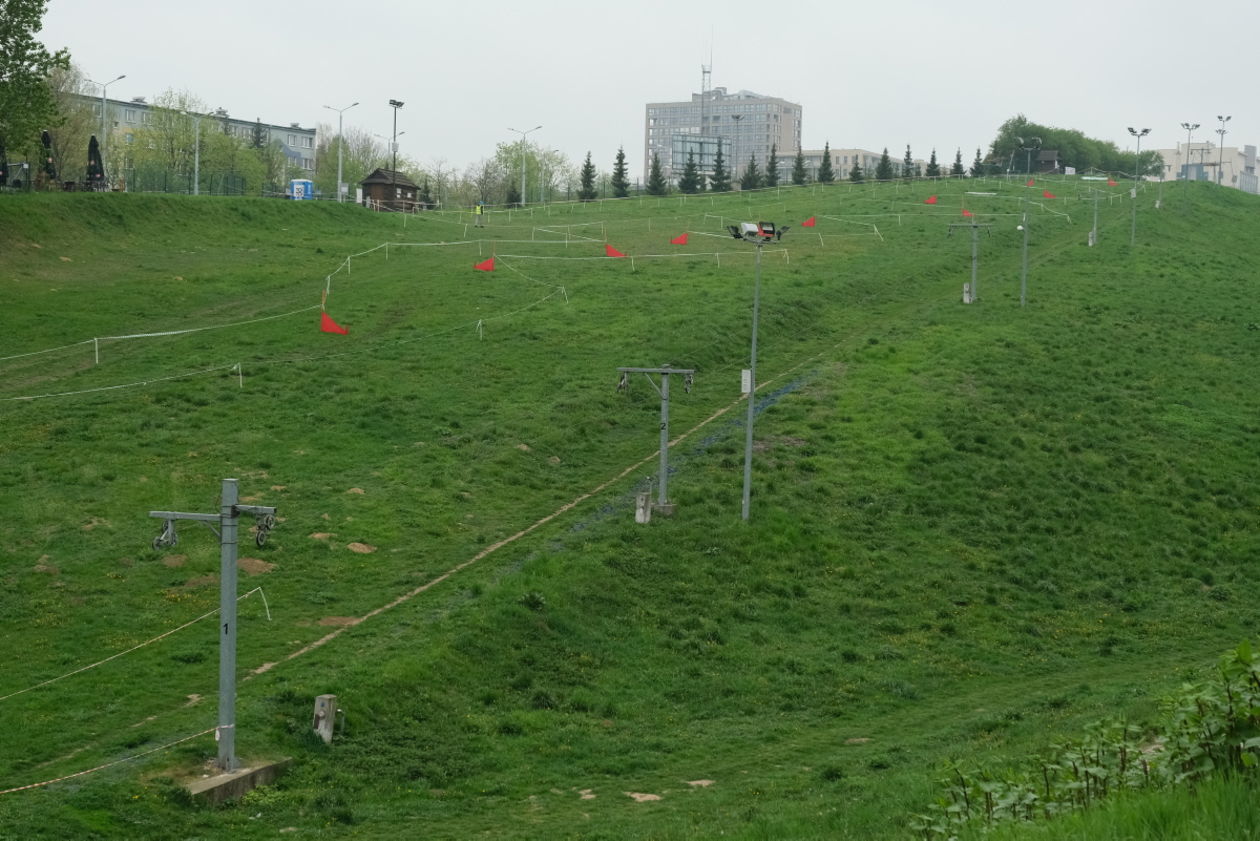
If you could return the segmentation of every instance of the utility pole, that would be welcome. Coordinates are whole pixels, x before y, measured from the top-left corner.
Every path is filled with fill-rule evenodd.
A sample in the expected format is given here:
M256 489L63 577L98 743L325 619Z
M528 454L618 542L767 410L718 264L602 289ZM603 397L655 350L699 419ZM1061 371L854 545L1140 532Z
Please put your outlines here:
M618 384L618 390L624 391L628 389L629 375L635 373L643 373L657 390L661 398L660 421L660 441L658 499L655 508L667 517L674 513L675 506L668 502L668 489L669 401L669 378L671 374L684 374L684 390L689 393L693 383L694 369L680 369L668 365L657 368L627 367L616 368L622 374ZM661 375L661 384L658 389L649 375L654 373Z
M175 527L175 520L191 520L203 522L220 537L220 624L222 634L220 638L219 713L216 734L218 745L218 766L222 772L235 771L239 766L235 753L235 696L237 618L237 536L239 515L244 514L254 515L257 527L255 541L259 547L263 546L276 522L274 507L247 505L239 505L237 479L225 478L222 482L220 511L216 515L167 511L150 511L148 516L165 520L162 533L152 541L154 550L174 546L179 542ZM219 523L217 532L210 523Z
M978 300L978 239L979 231L982 227L991 235L990 229L992 225L986 223L982 224L974 220L966 223L950 223L948 236L952 236L955 228L970 228L972 232L972 249L971 284L970 288L972 301Z
M1098 242L1098 207L1100 191L1096 188L1092 188L1093 196L1093 226L1089 238L1089 246L1094 247Z
M1022 223L1019 227L1023 234L1022 260L1021 275L1020 298L1020 306L1024 307L1026 302L1028 267L1029 226L1027 209L1024 209Z

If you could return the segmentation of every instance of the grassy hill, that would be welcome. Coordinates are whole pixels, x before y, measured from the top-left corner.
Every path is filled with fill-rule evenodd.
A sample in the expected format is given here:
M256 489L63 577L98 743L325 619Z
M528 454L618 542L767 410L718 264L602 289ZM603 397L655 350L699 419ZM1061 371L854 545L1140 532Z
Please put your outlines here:
M998 182L787 189L748 196L642 199L497 214L483 233L458 214L382 217L351 207L265 201L79 195L0 198L0 278L9 317L0 356L2 594L0 720L8 724L0 790L56 778L155 749L214 726L217 653L212 617L80 674L33 688L209 614L217 607L218 540L189 522L173 550L153 550L151 510L215 511L221 477L238 477L243 497L278 507L282 522L263 549L242 543L242 592L264 588L241 603L237 749L243 758L296 757L283 781L224 809L189 808L178 785L216 751L209 735L46 788L0 795L0 837L321 837L661 839L907 838L906 817L931 798L941 764L955 758L1002 763L1108 712L1150 713L1161 694L1255 630L1260 311L1248 292L1259 251L1255 197L1202 185L1167 185L1161 210L1143 192L1135 247L1128 246L1129 207L1119 187L1100 201L1100 245L1085 246L1094 208L1088 182L1054 182L1056 198ZM747 363L754 250L725 236L722 225L756 217L795 227L764 255L752 520L739 520L744 435L738 373ZM635 525L631 498L654 474L659 397L642 377L618 394L616 367L666 364L697 368L694 390L671 395L673 518ZM314 695L337 694L346 731L328 748L307 733ZM992 226L980 237L980 303L959 304L972 249L961 207ZM1031 198L1030 304L1019 308L1020 198ZM328 313L351 331L342 337L317 330L324 293ZM605 259L605 241L631 258ZM471 269L495 254L495 272Z

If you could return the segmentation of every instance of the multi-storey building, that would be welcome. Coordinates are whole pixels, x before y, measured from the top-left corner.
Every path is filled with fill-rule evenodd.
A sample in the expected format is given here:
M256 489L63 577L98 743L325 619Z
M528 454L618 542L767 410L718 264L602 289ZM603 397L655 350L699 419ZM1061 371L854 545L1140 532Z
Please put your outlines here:
M315 170L315 156L317 144L316 129L302 127L296 122L285 125L265 123L230 117L226 110L221 108L201 117L216 121L222 131L240 138L247 143L251 143L260 127L268 143L278 140L289 161L290 167L311 172ZM152 122L154 106L146 102L145 97L137 97L127 101L105 99L106 121L111 143L132 144L135 139L136 132ZM102 99L85 96L81 98L85 105L90 103L96 120L101 120Z
M1153 150L1162 156L1164 168L1162 176L1168 180L1191 180L1216 182L1254 194L1260 192L1260 176L1257 172L1257 148L1254 144L1240 147L1221 147L1210 142L1193 142L1186 144L1178 143L1175 148Z
M654 155L659 155L663 173L668 180L676 181L686 163L689 152L694 154L699 168L703 173L712 173L717 151L721 149L727 171L736 180L752 158L763 171L773 145L780 162L792 158L801 145L802 106L779 98L764 96L745 90L730 95L725 88L719 87L706 92L693 94L689 102L650 103L646 106L644 175L646 179Z

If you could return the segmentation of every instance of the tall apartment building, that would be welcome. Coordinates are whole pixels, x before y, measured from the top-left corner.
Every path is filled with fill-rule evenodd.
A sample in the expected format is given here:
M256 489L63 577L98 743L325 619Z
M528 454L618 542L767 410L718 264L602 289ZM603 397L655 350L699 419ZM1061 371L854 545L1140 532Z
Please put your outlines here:
M694 153L701 172L711 173L718 148L722 150L726 168L736 181L752 157L763 171L773 145L780 161L794 157L801 144L802 106L780 98L763 96L744 89L731 95L725 88L719 87L706 92L693 94L689 102L650 103L646 106L644 176L649 172L653 155L659 155L663 173L669 181L676 181L686 163L688 152Z
M1169 180L1191 180L1217 182L1253 194L1260 192L1260 175L1257 171L1257 148L1254 144L1240 147L1221 147L1211 142L1193 142L1186 144L1178 143L1175 148L1152 150L1162 155L1164 166L1163 177Z

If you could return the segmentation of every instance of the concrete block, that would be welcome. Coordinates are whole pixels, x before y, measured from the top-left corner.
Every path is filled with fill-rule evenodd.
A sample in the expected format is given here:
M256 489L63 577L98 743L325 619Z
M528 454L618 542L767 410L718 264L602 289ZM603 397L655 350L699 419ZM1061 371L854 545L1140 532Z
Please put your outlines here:
M217 805L242 796L256 787L274 782L292 762L292 758L285 758L278 761L259 763L232 771L193 781L187 785L188 791L196 801Z

